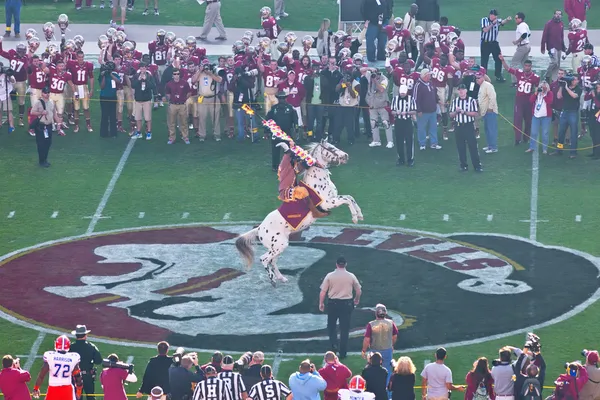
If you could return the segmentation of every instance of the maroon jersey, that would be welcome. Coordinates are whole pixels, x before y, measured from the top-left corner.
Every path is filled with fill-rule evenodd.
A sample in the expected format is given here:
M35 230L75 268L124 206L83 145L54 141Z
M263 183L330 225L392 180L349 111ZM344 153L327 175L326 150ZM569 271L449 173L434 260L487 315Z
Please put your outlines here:
M405 74L404 70L398 69L398 71L394 77L394 82L397 86L406 85L408 89L408 95L412 95L413 91L413 87L416 81L420 78L420 74L418 72L414 72L409 74Z
M443 67L441 66L439 58L432 58L432 70L431 68L432 77L431 81L432 81L434 87L445 87L449 79L452 78L456 70L451 65L447 65Z
M586 29L580 29L576 31L568 33L569 44L568 51L570 53L578 53L584 51L584 47L588 42L588 38Z
M270 67L266 66L262 75L264 82L264 88L274 88L278 87L280 81L286 78L286 73L278 69L277 68L274 72Z
M441 26L440 29L439 38L442 42L446 40L448 33L453 32L454 32L456 28L453 26Z
M149 64L151 65L147 65L147 70L152 76L156 78L158 75L158 66L153 64Z
M29 64L29 59L27 56L21 57L17 54L16 50L12 49L8 51L4 51L2 48L2 42L0 42L0 55L10 61L9 62L10 68L14 70L14 77L17 82L22 82L26 81L27 77L27 68Z
M174 80L167 82L165 89L165 93L170 96L170 102L172 103L181 104L186 102L188 95L191 91L189 84L184 80L180 79L180 82L175 82Z
M592 82L596 81L600 72L600 68L595 67L589 68L579 67L577 71L580 78L581 84L583 88L592 88Z
M454 49L453 54L455 54L459 51L457 50L462 50L464 54L465 50L465 45L463 41L460 38L456 41Z
M396 29L393 25L388 25L384 28L388 38L387 40L396 39L399 43L395 51L402 51L404 48L405 39L406 40L410 39L410 32L406 29Z
M305 96L305 89L303 85L296 80L290 84L287 79L278 85L280 91L281 90L288 94L286 101L293 107L300 107L301 103Z
M277 38L281 31L276 19L272 16L268 18L263 20L261 24L266 36L267 37L272 40Z
M90 62L85 62L81 65L76 61L69 61L67 64L67 71L72 75L72 81L74 85L83 85L87 84L89 79L93 79L93 64Z
M396 67L392 70L391 75L392 79L395 86L407 85L406 84L406 79L407 75L402 67Z
M66 86L68 82L72 80L71 74L67 72L60 74L57 72L52 72L49 77L50 87L50 92L52 93L59 94L63 93Z
M133 53L133 59L135 59L141 61L143 53L137 50L134 50Z
M35 89L43 89L47 83L46 79L46 75L41 67L37 67L32 64L29 68L28 78L29 86Z
M160 45L155 41L151 41L153 42L148 43L149 54L151 58L152 63L160 66L162 65L166 65L168 50L169 52L169 46L165 44Z
M517 80L517 84L516 97L529 97L533 92L533 88L538 86L540 82L540 77L533 72L525 73L524 70L511 68L507 71L511 74L514 75Z
M303 67L301 63L297 63L294 69L296 73L298 82L299 82L303 84L306 76L311 76L312 74L312 68L310 67Z

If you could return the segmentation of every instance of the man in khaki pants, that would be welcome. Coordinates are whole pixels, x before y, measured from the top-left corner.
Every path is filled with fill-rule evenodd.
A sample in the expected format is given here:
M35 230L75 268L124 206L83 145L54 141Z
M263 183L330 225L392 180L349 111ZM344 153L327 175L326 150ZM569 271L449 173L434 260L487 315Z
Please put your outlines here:
M217 91L217 83L221 82L222 78L216 74L208 59L204 59L200 69L194 75L192 79L192 84L198 84L198 130L197 135L202 143L206 139L207 133L207 121L209 117L212 121L213 125L213 134L216 141L221 141L221 125L220 121L221 107L218 103L218 99L216 95Z
M169 102L168 115L168 123L169 137L168 144L173 144L176 139L176 125L179 125L181 132L182 139L186 144L190 144L188 135L187 114L187 107L186 102L191 93L191 89L188 82L181 80L181 71L178 69L174 69L172 73L173 80L166 83L165 92L166 96Z

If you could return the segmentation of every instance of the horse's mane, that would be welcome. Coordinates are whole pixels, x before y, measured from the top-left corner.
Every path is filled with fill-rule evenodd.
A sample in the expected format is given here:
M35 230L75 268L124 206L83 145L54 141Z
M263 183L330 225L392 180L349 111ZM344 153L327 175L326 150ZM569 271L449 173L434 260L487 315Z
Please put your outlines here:
M317 142L312 142L305 146L308 152L310 153L320 144Z

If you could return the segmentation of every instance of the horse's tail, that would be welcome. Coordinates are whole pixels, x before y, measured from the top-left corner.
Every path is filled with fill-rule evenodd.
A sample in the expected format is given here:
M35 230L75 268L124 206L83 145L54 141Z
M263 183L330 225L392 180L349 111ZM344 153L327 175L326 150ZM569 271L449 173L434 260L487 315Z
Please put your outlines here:
M248 268L250 268L253 262L254 258L253 242L257 239L258 235L258 228L255 228L241 235L236 241L236 247L238 251L245 261Z

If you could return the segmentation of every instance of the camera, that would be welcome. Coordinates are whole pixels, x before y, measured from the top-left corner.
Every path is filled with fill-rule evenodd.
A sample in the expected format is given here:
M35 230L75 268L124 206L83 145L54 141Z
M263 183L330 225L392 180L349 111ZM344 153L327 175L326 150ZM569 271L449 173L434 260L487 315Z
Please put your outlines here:
M243 354L234 364L233 369L234 372L238 372L242 371L248 366L251 361L253 356L252 352L248 351Z
M12 76L14 75L14 71L13 69L9 67L5 67L1 62L0 65L0 74L4 74L8 77Z
M525 348L529 349L532 353L538 353L541 351L541 347L540 338L536 335L532 333L527 333L526 340L524 347Z
M103 359L102 364L103 368L115 368L127 370L129 374L132 374L134 369L134 364L129 364L121 362L116 362L109 359Z
M175 365L180 365L185 352L185 349L182 347L178 347L172 357L173 363Z
M115 70L116 67L114 63L112 62L107 62L103 64L102 64L100 68L100 74L103 75L107 75L111 73Z
M203 67L203 71L214 71L216 69L216 65L214 64L204 64Z
M540 87L538 87L537 90L538 93L541 93L542 92L542 88Z
M573 81L574 77L573 75L567 75L562 78L558 80L559 82L562 86L566 86L566 85L571 83Z

